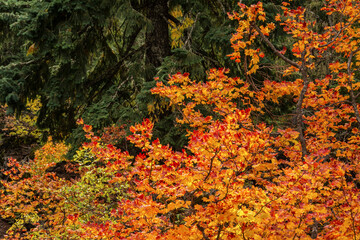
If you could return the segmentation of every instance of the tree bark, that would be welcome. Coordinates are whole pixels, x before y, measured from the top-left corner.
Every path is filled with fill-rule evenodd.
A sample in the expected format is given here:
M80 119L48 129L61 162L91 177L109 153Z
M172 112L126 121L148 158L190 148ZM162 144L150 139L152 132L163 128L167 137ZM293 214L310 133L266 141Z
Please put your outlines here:
M168 26L167 16L169 15L169 11L167 3L167 0L151 0L147 5L145 11L145 15L151 23L151 26L147 29L145 39L146 50L145 54L147 71L146 78L145 76L146 81L152 81L154 76L156 72L156 68L160 66L162 62L165 57L170 55L171 51L169 35Z

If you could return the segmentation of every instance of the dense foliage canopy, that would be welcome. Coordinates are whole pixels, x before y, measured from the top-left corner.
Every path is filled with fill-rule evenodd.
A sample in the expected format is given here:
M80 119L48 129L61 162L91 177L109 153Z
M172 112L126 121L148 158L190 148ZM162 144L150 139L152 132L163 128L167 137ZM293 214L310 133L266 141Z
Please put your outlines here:
M5 237L9 239L292 239L358 239L360 234L360 121L359 106L360 84L359 77L360 55L360 1L354 0L267 3L243 1L236 6L232 1L131 1L34 1L11 1L1 7L3 26L1 38L6 39L0 46L6 53L1 57L0 84L2 99L10 108L19 110L31 98L40 98L39 124L50 129L50 133L57 137L71 131L76 117L78 126L85 134L86 140L70 159L63 157L70 149L62 142L53 142L51 138L36 152L33 161L20 162L10 157L3 172L0 190L0 216L12 224ZM128 130L126 119L135 122ZM98 131L102 126L119 123ZM22 53L13 49L24 48Z
M153 0L149 1L127 0L106 0L86 1L82 0L64 1L55 0L47 1L33 0L29 1L7 0L0 7L0 47L2 54L0 58L0 101L7 104L10 112L21 113L29 99L40 98L41 106L37 125L42 128L48 128L55 139L63 139L72 136L69 141L78 143L80 129L74 132L76 119L81 117L98 129L121 121L135 123L145 117L149 117L148 104L155 106L153 115L157 115L166 108L163 103L152 97L149 91L154 85L153 78L156 74L165 78L168 74L175 73L180 69L204 77L205 70L211 67L225 67L226 57L231 51L229 39L234 28L225 13L237 4L233 1L179 1ZM171 121L161 118L167 129L171 128Z

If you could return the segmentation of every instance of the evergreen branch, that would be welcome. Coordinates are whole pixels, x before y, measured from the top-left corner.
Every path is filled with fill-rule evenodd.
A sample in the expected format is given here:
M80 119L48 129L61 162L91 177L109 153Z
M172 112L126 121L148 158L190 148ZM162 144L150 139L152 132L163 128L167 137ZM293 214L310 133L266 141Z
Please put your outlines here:
M100 94L106 89L111 82L112 81L105 81L112 78L117 74L125 60L130 56L131 56L137 52L141 51L141 50L145 49L145 45L143 45L137 49L130 52L119 60L117 63L106 72L99 77L95 79L91 85L93 85L98 82L105 82L107 83L101 87L103 88L99 89L95 89L92 91L98 91L95 93L92 92L88 95L92 97L87 102L86 106L87 105L88 105ZM84 106L83 111L87 108L85 107ZM82 114L81 112L80 116Z

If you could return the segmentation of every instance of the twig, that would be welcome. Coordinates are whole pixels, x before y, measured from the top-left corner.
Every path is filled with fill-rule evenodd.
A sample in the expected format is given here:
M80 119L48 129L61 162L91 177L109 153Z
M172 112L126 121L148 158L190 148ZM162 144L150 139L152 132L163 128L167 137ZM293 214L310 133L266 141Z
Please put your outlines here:
M252 25L259 34L263 41L273 50L275 54L289 64L299 69L303 68L302 67L302 66L286 57L278 51L275 47L266 37L261 31L258 26L254 23L252 23Z
M255 214L255 217L262 212L263 208L270 204L271 203L279 199L283 196L284 196L286 192L291 188L289 187L286 188L288 189L284 189L286 190L279 195L279 196L274 199L271 200L262 206L259 211ZM294 185L302 178L305 173L305 171L303 171L301 175L299 177L294 183L292 186L296 186Z
M213 165L213 161L217 155L220 150L219 150L217 151L216 151L214 155L211 159L210 164L210 168L206 177L205 176L204 182L207 180L210 175L210 174L212 170Z
M220 0L217 0L218 4L220 5L223 12L224 16L227 16L227 13L224 6Z
M337 32L337 33L332 40L325 44L319 46L319 48L321 48L326 47L334 42L335 42L335 41L345 29L349 27L354 21L358 15L358 14L354 16L353 19L344 26L338 31Z
M192 27L184 44L184 48L187 49L187 46L189 50L190 49L189 42L191 38L192 33L195 27L198 17L200 14L199 12L196 16Z

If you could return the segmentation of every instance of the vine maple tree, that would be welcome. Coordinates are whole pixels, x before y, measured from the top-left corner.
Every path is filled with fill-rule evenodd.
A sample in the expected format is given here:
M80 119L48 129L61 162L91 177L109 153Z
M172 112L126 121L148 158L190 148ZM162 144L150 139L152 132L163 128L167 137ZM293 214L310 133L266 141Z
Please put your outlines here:
M7 169L4 173L8 178L0 181L2 187L0 190L0 213L2 218L15 220L8 232L9 239L26 239L27 232L30 228L34 228L38 231L34 236L42 236L42 233L48 231L44 229L53 229L53 231L62 230L61 223L66 215L71 214L64 207L62 197L56 194L67 182L56 177L55 173L45 171L50 167L61 161L65 161L64 155L68 148L63 144L54 144L50 139L45 145L35 153L35 159L25 164L23 164L12 158L8 160Z
M90 142L84 144L82 152L95 163L90 169L101 169L103 184L88 192L95 195L93 207L99 207L106 218L90 216L91 208L75 206L60 226L71 238L88 239L351 239L358 239L360 234L359 129L360 120L358 99L360 84L358 80L360 28L360 1L328 0L322 9L326 14L334 16L334 23L318 29L316 21L307 20L304 8L291 9L289 2L283 2L281 13L275 17L276 24L268 21L261 2L250 6L239 4L241 10L228 15L240 24L232 38L234 53L229 56L239 63L245 59L252 59L243 63L248 76L256 74L267 54L272 54L284 63L283 81L267 80L260 87L255 87L249 78L242 79L229 77L227 69L211 69L205 81L192 80L188 73L171 75L166 83L158 82L152 93L168 99L171 106L179 112L178 124L187 126L188 145L181 151L176 151L152 137L153 123L148 119L130 128L131 134L127 139L143 152L132 156L103 141L92 132L92 127L84 124L84 129ZM265 114L269 103L278 104L285 95L294 101L294 119L292 124L275 127L261 122L256 116ZM270 37L277 24L292 37L292 49L276 49ZM327 62L327 74L318 74L319 62ZM84 196L67 194L69 188L65 188L60 195L85 200ZM83 189L81 183L87 182L84 172L77 189ZM10 189L16 190L14 185L4 185ZM255 47L260 40L263 48ZM107 188L116 190L105 194ZM331 53L333 58L326 58Z

